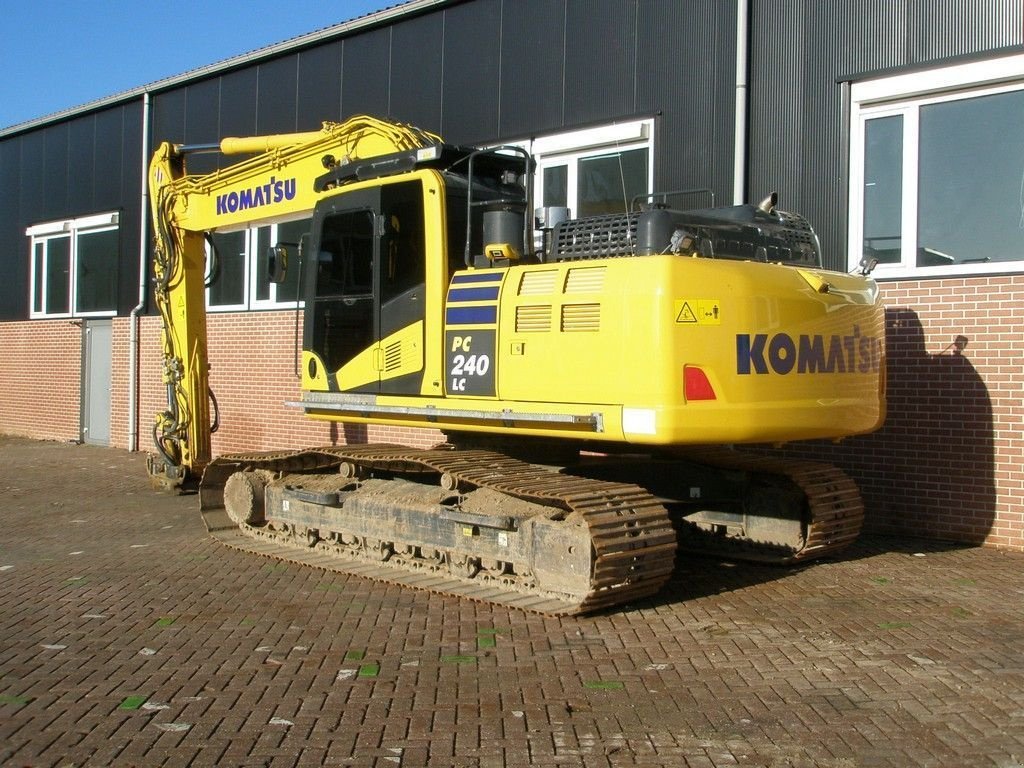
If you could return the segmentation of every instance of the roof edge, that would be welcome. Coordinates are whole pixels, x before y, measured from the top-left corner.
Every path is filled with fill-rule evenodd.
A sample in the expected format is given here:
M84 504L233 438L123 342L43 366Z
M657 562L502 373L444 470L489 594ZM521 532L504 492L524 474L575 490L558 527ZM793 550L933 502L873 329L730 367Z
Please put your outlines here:
M164 78L121 92L0 129L0 138L6 138L70 118L108 107L129 102L142 96L169 89L190 81L216 74L248 64L271 58L277 55L390 22L437 7L452 4L456 0L410 0L397 5L273 44L217 62Z

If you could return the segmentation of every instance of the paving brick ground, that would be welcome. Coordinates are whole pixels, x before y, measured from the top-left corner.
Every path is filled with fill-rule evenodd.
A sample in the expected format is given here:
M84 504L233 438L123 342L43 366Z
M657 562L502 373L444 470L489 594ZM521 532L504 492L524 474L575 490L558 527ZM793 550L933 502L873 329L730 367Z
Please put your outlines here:
M155 495L146 485L142 457L114 450L0 438L0 764L14 766L438 766L472 768L511 766L990 766L1006 768L1024 765L1024 555L888 539L863 540L840 559L800 569L768 568L687 557L662 596L607 615L562 621L378 584L229 551L206 537L192 498Z

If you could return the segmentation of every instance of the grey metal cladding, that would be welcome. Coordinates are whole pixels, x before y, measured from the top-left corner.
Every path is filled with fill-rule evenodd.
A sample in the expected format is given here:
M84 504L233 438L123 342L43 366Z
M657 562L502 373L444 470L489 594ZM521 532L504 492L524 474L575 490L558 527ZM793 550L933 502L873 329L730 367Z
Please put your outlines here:
M502 4L499 136L504 137L531 135L563 127L563 86L565 74L563 51L565 32L565 3L554 0L505 0Z
M155 94L151 98L150 134L153 147L164 141L180 143L185 142L186 132L185 124L187 88L177 88L172 90ZM219 120L219 95L217 101L217 111L212 116L201 110L197 112L198 116L215 127L214 119ZM217 81L219 91L219 77Z
M298 54L293 53L260 63L258 67L256 112L256 133L260 135L296 132Z
M116 154L120 146L120 165L121 185L120 204L109 198L100 199L97 195L97 211L120 210L120 253L118 275L118 314L123 316L128 314L138 301L139 283L139 247L141 222L150 213L140 205L143 181L140 169L142 153L143 110L141 102L136 101L112 112L121 112L121 142L117 144L115 122L111 116L109 135L100 129L103 123L97 120L97 152L99 157Z
M131 104L102 111L95 114L94 146L89 149L94 155L94 163L98 170L94 177L93 206L97 211L118 209L125 205L125 198L141 188L141 176L139 166L141 162L141 105Z
M440 11L398 22L392 27L390 85L390 105L389 116L401 122L408 122L427 130L439 131L441 122L441 110L442 56L444 28L444 15Z
M70 175L74 179L68 185L67 209L75 211L95 211L95 183L97 175L95 121L91 115L68 122L68 156L73 159L73 170Z
M911 34L908 44L908 63L914 64L926 61L1016 45L1024 42L1024 4L1019 0L924 0L907 5Z
M638 4L633 0L591 0L585 3L568 2L565 26L565 54L564 121L566 125L582 124L635 113L636 100L634 91L637 45L636 25Z
M782 207L800 211L802 202L800 192L802 168L801 159L804 87L805 39L803 4L801 0L777 0L771 3L755 2L751 15L752 30L749 75L750 108L749 115L749 144L750 148L748 186L751 196L776 190L780 191Z
M391 28L381 28L345 40L343 53L341 110L342 116L365 114L384 116L390 114L390 95L389 91L390 73Z
M189 84L184 90L184 134L176 140L189 144L202 144L211 143L219 140L221 80L219 76ZM187 166L189 173L206 173L216 170L222 162L217 154L194 154L187 159ZM154 148L163 140L175 140L165 135L154 132Z
M43 166L43 199L39 214L40 219L54 219L63 218L68 215L69 183L69 123L59 123L48 126L43 132L44 145Z
M782 207L799 210L813 221L821 239L825 266L846 269L847 193L843 86L836 81L843 76L922 64L953 56L978 53L1024 42L1024 3L1017 0L835 0L824 4L815 0L752 0L751 87L749 186L753 197L761 190L779 189Z
M297 131L317 130L323 121L338 121L342 119L341 106L341 89L343 44L340 40L298 52L297 91Z
M31 224L107 211L119 211L121 239L118 273L118 309L123 315L134 305L138 282L137 251L141 186L141 103L134 102L114 106L0 141L0 241L10 244L3 257L4 280L0 282L0 320L24 320L29 316L30 248L24 229Z
M716 201L729 202L732 184L732 142L735 101L735 9L733 4L709 0L689 0L676 3L639 3L637 19L636 112L643 115L657 114L654 188L662 190L704 188L716 190Z
M30 256L24 233L24 217L22 213L22 167L21 157L23 136L0 141L0 221L0 241L6 244L2 263L5 279L0 281L0 320L20 320L28 317L29 267Z
M258 67L252 66L247 68L233 71L221 76L220 104L220 130L213 133L214 140L222 136L251 136L257 134L257 101Z
M453 6L444 11L443 78L441 93L442 102L440 131L446 140L458 144L480 143L492 141L501 134L498 120L500 59L503 25L501 0L479 0L475 2ZM530 55L533 45L520 47L520 55Z

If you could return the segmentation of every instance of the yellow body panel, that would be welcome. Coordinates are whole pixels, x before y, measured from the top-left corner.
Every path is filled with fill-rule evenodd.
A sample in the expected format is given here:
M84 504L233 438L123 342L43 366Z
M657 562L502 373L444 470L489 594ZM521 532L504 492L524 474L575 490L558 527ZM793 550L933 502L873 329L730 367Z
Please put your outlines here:
M424 366L423 345L422 341L424 324L421 320L390 335L358 355L334 374L337 390L345 391L363 387L373 382L384 381L419 372ZM305 388L324 391L328 389L325 377L321 378L319 384L309 377L308 363L305 367L304 380ZM305 352L307 356L313 353Z
M625 409L623 440L656 444L769 441L850 435L875 429L883 417L878 397L883 370L884 315L876 294L862 279L821 272L823 281L847 285L854 293L817 293L795 269L758 263L657 256L559 265L557 282L550 294L523 296L513 283L502 303L499 395L509 399L535 398L552 402L613 403ZM715 400L686 403L683 385L683 366L697 366L705 372L717 396ZM552 307L550 331L516 329L516 311L527 304ZM834 336L843 354L826 373ZM602 276L574 281L575 273L603 272ZM804 337L804 363L785 354L798 354ZM573 290L573 286L584 282L595 290ZM826 359L817 360L819 339ZM845 345L855 339L852 359Z
M335 411L307 407L314 417L399 425L419 424L454 430L487 431L664 446L709 443L771 442L816 438L837 438L875 430L884 417L884 314L873 281L844 274L750 262L657 256L544 264L460 273L473 286L486 285L489 276L499 289L494 299L459 302L470 318L486 319L486 307L496 306L495 322L458 323L448 314L446 398L382 396L362 401L375 412L346 408L343 399L331 404ZM715 399L687 402L683 369L699 367L714 390ZM493 390L483 394L465 381L466 362L488 355L487 374L493 376Z

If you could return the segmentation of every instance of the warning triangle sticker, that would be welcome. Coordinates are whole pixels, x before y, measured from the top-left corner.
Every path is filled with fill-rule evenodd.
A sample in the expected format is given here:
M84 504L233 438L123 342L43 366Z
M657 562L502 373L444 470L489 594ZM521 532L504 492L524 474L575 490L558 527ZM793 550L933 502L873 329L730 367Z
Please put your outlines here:
M697 323L698 321L696 316L688 302L684 302L676 318L676 323Z

